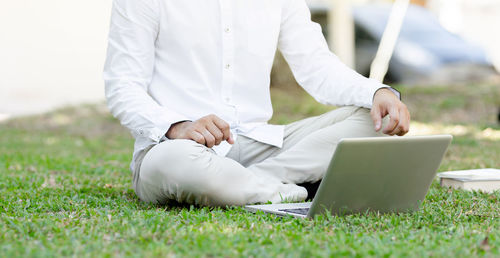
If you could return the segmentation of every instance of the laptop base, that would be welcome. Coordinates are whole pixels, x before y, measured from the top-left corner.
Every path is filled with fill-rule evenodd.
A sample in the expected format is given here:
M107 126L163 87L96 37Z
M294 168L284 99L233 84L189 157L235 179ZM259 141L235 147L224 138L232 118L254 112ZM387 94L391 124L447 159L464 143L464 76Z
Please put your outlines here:
M305 214L300 214L299 212L303 213L304 209L310 209L312 202L305 202L303 203L290 203L276 204L254 205L248 205L243 208L248 211L255 213L258 211L263 211L263 212L277 215L282 216L292 216L296 217L303 218L307 217L307 213ZM300 211L292 211L295 209L300 209Z

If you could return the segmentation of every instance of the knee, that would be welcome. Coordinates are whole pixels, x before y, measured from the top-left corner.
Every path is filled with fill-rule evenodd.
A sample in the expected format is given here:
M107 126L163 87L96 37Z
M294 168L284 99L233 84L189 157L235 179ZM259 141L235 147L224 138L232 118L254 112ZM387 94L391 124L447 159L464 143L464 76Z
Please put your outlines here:
M355 106L343 106L328 112L320 116L321 120L326 122L328 125L332 125L336 123L341 122L349 118L358 113L364 113L359 110L365 109ZM368 112L369 114L369 109Z
M193 141L189 140L172 140L163 142L156 146L147 154L145 158L153 159L161 161L165 165L171 165L180 163L191 162L196 159L206 150L205 146L199 144Z
M361 136L363 137L377 137L384 136L384 135L381 128L379 131L375 131L375 126L373 118L371 114L371 110L366 108L360 108L352 115L351 120L353 120L356 124L359 129L365 128L365 135ZM387 116L383 118L382 119L382 128L383 128L387 125L388 121L388 116Z
M141 165L140 172L141 181L142 180L158 183L166 180L176 174L183 174L192 169L199 161L205 151L209 151L205 147L193 141L187 140L173 140L171 141L166 141L155 146L147 153Z
M371 109L360 107L355 110L353 114L354 116L358 116L362 118L363 119L367 119L371 121Z
M345 121L351 123L357 124L357 126L366 126L373 127L370 125L373 125L373 121L371 115L371 110L367 108L360 107L354 106L346 106L340 108L336 110L331 111L332 117L336 114L333 112L337 112L337 116L341 118L339 120L337 117L337 122L341 122Z
M355 117L359 120L364 121L368 124L373 125L374 122L371 113L371 109L365 108L359 108L354 112L353 117ZM389 121L389 117L388 115L382 118L382 122L383 124L387 124Z
M218 194L228 185L224 185L224 180L217 176L217 170L212 166L214 155L209 149L204 146L191 141L183 140L175 140L162 143L156 146L148 152L144 159L140 169L139 180L142 187L139 196L142 200L162 203L167 200L174 200L181 202L194 203L204 205L212 204L212 200L217 200Z

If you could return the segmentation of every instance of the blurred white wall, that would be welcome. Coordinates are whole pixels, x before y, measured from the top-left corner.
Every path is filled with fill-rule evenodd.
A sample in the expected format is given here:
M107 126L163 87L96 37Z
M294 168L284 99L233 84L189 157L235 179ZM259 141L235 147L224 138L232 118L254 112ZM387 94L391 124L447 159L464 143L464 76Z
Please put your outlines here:
M103 83L101 74L104 63L111 5L111 0L48 0L44 1L36 0L0 0L0 118L9 115L21 115L42 112L64 105L99 101L104 98L103 89Z
M7 116L29 114L43 112L56 107L103 100L103 83L101 76L105 55L111 0L0 0L0 120ZM497 28L500 23L500 0L430 0L430 8L436 12L447 27L486 47L496 65L500 70L500 35ZM332 0L308 0L309 3L325 4ZM351 3L376 2L378 0L352 0Z

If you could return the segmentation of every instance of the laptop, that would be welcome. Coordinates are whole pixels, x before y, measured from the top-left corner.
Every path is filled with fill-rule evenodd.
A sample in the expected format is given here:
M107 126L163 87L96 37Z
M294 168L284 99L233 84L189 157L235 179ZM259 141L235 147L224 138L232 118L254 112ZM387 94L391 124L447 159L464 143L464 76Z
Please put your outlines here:
M327 171L312 202L257 205L246 205L245 209L252 212L260 211L285 216L289 215L297 217L310 218L322 214L340 215L356 213L375 212L385 213L396 212L409 212L418 210L421 202L423 201L441 163L446 151L452 140L452 135L434 135L426 136L387 137L363 138L347 138L340 141L333 156Z

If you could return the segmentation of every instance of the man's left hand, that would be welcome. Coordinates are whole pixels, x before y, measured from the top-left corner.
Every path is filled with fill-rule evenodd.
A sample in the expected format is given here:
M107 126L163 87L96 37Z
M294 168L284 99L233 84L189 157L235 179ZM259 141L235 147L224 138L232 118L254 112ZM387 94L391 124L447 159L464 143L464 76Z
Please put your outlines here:
M377 91L374 96L373 105L371 111L371 116L375 126L375 130L378 131L382 128L382 120L386 115L390 115L390 121L387 126L383 130L383 134L403 136L409 131L410 121L410 114L405 104L401 102L395 94L390 90L386 88L382 88Z

